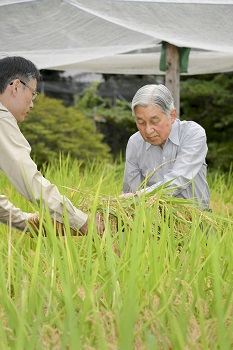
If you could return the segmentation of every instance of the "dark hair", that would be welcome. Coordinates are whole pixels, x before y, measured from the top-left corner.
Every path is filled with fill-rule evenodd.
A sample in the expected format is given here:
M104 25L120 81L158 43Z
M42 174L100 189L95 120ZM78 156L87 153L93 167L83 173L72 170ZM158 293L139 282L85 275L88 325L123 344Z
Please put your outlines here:
M17 79L17 78L26 82L28 82L33 79L37 79L37 81L41 80L41 75L38 69L31 61L19 56L13 56L9 57L5 57L1 59L0 60L0 93L4 92L7 86L12 80Z

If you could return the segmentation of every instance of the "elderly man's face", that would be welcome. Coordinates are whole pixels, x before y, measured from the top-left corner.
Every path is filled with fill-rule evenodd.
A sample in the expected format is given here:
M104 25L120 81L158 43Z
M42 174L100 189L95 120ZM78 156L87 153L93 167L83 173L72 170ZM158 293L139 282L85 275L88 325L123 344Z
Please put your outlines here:
M136 106L134 111L135 113L136 124L139 131L145 141L153 145L160 146L162 147L165 143L170 133L172 128L172 124L173 124L176 118L176 109L172 110L169 119L166 115L162 110L160 106L150 105L146 107L140 106Z

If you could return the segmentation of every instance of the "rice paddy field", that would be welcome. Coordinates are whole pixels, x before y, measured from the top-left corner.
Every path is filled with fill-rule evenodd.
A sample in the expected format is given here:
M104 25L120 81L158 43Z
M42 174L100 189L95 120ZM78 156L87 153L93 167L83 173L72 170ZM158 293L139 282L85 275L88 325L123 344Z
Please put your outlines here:
M233 197L232 174L209 174L212 213L198 211L191 202L169 197L163 190L128 200L120 198L123 173L123 164L98 163L82 165L67 158L50 164L43 172L76 206L94 217L96 210L103 214L105 222L105 233L102 238L97 233L92 220L87 237L72 237L67 224L66 236L56 236L53 224L46 224L46 238L41 229L37 236L15 230L0 223L0 349L20 350L51 349L119 350L216 349L227 350L233 348ZM15 205L28 212L40 211L17 193L5 177L0 175L1 193L6 195ZM48 212L43 215L48 218Z

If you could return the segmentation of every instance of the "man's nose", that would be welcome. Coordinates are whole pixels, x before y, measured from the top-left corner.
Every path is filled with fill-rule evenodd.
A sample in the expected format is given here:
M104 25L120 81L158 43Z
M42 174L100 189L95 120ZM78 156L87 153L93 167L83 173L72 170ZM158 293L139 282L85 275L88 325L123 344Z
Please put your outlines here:
M148 134L149 135L154 132L154 128L153 125L149 124L147 124L146 127L145 131L147 135Z

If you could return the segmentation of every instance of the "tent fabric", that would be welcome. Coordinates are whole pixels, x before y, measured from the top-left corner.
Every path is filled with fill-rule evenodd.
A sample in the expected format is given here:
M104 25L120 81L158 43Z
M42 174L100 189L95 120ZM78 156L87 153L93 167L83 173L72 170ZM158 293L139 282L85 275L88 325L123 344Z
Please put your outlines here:
M232 29L233 11L233 0L146 0L38 0L0 0L0 58L9 55L19 55L30 59L41 69L49 69L71 71L120 74L165 74L159 67L161 48L162 41L168 42L181 48L186 47L191 49L189 56L188 71L184 75L225 72L233 72L233 33Z

